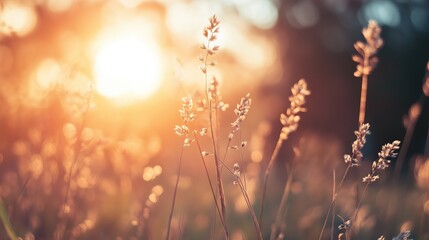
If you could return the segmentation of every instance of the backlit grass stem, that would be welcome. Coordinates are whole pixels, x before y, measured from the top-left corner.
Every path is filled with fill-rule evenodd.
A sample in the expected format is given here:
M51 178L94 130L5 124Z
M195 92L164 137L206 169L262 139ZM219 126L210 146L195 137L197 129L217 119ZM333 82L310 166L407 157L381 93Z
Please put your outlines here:
M263 215L264 211L264 206L265 202L268 177L276 160L284 141L288 139L289 134L297 130L300 119L299 113L306 112L306 109L304 108L305 100L306 96L310 95L310 91L308 90L306 81L304 79L300 79L291 89L292 94L289 98L290 103L290 107L286 111L280 115L280 121L283 126L275 147L265 172L263 181L262 190L261 206L259 214L259 222L262 226Z

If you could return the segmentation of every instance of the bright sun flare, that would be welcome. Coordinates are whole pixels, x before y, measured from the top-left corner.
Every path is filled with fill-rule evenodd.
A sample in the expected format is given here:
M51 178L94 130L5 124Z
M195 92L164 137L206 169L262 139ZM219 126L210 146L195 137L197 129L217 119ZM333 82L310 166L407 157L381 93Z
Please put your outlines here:
M160 52L156 45L143 37L137 35L127 34L122 34L107 39L101 42L96 53L94 73L96 80L96 89L102 95L113 98L130 99L143 99L148 97L156 91L161 85L161 74Z

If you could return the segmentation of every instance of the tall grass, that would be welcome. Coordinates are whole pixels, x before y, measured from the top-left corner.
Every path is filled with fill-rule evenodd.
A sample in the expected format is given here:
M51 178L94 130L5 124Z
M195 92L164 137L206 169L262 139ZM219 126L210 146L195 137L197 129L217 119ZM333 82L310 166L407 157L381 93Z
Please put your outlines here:
M135 153L127 148L127 144L98 136L86 127L91 95L80 96L79 115L79 122L68 118L64 120L62 132L58 128L54 138L47 137L42 141L52 143L55 149L37 149L36 144L25 143L15 146L16 155L20 155L14 174L1 176L1 192L9 193L8 201L3 201L4 197L0 195L0 217L4 230L0 238L21 239L34 239L33 233L48 232L48 235L39 234L38 239L97 239L101 236L110 239L170 239L207 238L204 233L211 232L211 239L298 239L304 235L309 239L362 239L360 232L363 219L359 215L367 202L373 201L378 205L375 192L382 194L381 174L390 168L392 160L398 157L394 172L394 179L399 178L414 132L414 128L422 112L424 99L429 96L429 81L427 77L422 89L422 98L410 109L402 150L401 141L395 140L382 146L380 151L371 165L367 164L364 148L370 133L370 123L365 122L366 116L368 80L378 61L376 54L383 44L380 26L373 20L362 31L365 42L358 41L353 45L358 54L351 58L358 63L354 75L362 80L357 131L353 131L356 138L351 145L351 152L343 156L341 170L330 166L339 159L329 159L329 164L322 164L320 151L315 154L317 162L311 166L309 153L297 146L292 146L294 157L287 161L279 161L285 143L301 124L301 117L305 117L307 98L311 93L306 80L300 79L292 87L286 111L280 114L280 133L276 133L271 151L260 158L268 162L251 162L247 153L248 142L243 136L242 130L246 128L245 122L253 106L251 94L247 94L238 101L231 113L234 117L232 122L225 124L223 117L230 105L222 101L220 83L211 69L217 65L213 59L221 49L217 43L221 22L214 14L202 32L205 42L201 46L202 54L200 58L204 96L200 98L187 96L183 98L179 109L180 121L173 129L180 139L179 151L170 153L174 160L175 173L172 178L172 190L166 184L166 190L172 191L172 198L164 201L168 203L168 209L164 210L158 204L165 189L155 180L162 172L162 168L157 165L152 168L141 162L141 156L150 149ZM429 205L428 160L426 155L415 162L416 193L425 193L417 197L420 222L419 236L429 236L426 227ZM388 231L393 239L411 239L411 227L379 229L375 222L372 226L380 240L386 239L384 231ZM208 187L187 192L186 204L181 203L179 196L187 181ZM187 216L201 209L185 209L202 201L215 211L207 211L190 220ZM185 164L200 169L205 181L187 178ZM363 172L369 166L369 173L355 181L349 177L351 170L361 168ZM187 232L195 224L203 234L189 237ZM321 176L310 175L316 170L332 173L328 181ZM307 181L320 181L315 184L317 189L307 195L301 192L311 188ZM353 195L346 187L363 184L362 191L359 186ZM367 211L375 218L381 210L374 208ZM272 176L276 165L284 177ZM62 197L47 204L43 202L55 195ZM35 161L40 158L50 160L31 165L27 162ZM310 219L303 213L307 208L313 210ZM319 215L313 205L322 206ZM397 191L386 194L393 199ZM240 214L238 205L243 202L243 210ZM246 169L254 169L249 178ZM45 168L36 174L40 164ZM328 198L326 204L320 203L324 197ZM351 201L358 195L356 206ZM47 215L34 220L34 215ZM203 165L194 164L194 157ZM120 220L112 221L116 216L120 216ZM110 230L106 235L100 230ZM41 197L31 199L39 193ZM161 232L154 235L151 231ZM268 195L274 191L277 195ZM378 225L386 227L388 223ZM396 236L391 235L393 229ZM97 226L98 234L94 233ZM46 221L47 227L42 226Z

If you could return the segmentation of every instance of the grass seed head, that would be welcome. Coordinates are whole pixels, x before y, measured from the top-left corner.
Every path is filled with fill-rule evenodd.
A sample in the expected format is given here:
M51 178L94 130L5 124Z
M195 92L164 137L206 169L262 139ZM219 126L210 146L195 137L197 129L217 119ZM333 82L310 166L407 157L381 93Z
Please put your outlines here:
M369 75L378 63L378 59L375 55L382 46L383 45L383 41L380 35L381 33L381 29L376 21L370 20L367 27L362 30L362 33L367 43L360 42L362 41L357 41L354 45L354 47L358 53L358 55L353 55L352 60L358 63L354 76L359 77L365 75Z
M346 164L351 164L351 167L359 166L361 161L363 157L363 155L361 151L366 142L366 135L367 135L371 134L369 130L370 126L367 122L366 124L362 124L359 128L359 130L354 132L356 136L356 140L352 143L352 155L344 155L344 159Z
M302 112L306 112L306 109L303 107L305 103L305 97L312 93L308 90L306 81L304 79L300 79L291 89L292 94L289 98L290 103L290 107L285 112L280 115L280 122L282 123L283 127L280 134L280 139L285 140L288 138L289 134L297 130L299 122L301 118L298 114Z

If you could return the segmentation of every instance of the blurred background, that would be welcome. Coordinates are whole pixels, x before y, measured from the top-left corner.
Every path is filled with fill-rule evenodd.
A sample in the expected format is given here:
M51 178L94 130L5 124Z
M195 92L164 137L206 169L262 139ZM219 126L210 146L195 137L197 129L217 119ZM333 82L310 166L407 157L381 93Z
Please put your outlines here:
M299 128L284 145L277 162L278 167L271 178L263 234L268 237L270 222L275 215L290 165L297 164L285 221L286 239L316 239L319 235L332 193L332 169L340 176L344 170L343 155L349 154L357 127L361 80L352 75L357 65L350 59L355 52L353 43L364 40L361 31L372 18L381 25L384 45L378 53L379 63L369 79L366 121L371 124L371 134L364 149L364 165L353 172L349 185L366 175L382 144L404 139L408 126L409 148L403 155L404 163L393 185L394 166L369 193L359 217L359 238L375 239L384 234L389 239L405 229L411 230L415 239L429 239L429 172L427 139L429 115L428 101L422 91L429 53L429 3L424 0L376 0L372 1L312 0L292 1L270 0L177 0L173 1L161 0L33 0L5 0L0 2L0 193L17 235L27 239L162 239L165 233L182 139L174 134L174 127L181 122L179 112L182 97L204 93L204 82L198 58L204 52L199 48L204 41L202 30L214 13L221 21L219 37L220 52L212 57L218 64L208 72L220 81L223 98L231 107L220 116L220 148L225 147L236 104L249 92L252 99L252 107L242 127L240 139L248 141L241 160L238 152L231 151L228 165L238 161L247 175L248 193L258 211L261 179L281 129L279 117L289 106L290 87L300 78L305 78L311 91ZM207 239L211 236L222 236L219 220L215 231L213 199L195 145L185 149L183 168L173 226L176 239ZM233 239L255 239L254 229L246 206L232 177L225 172L224 178L229 210L228 216ZM338 204L338 214L347 219L355 205L356 192L344 190ZM196 127L207 126L207 116L198 112ZM298 161L292 162L294 146L301 151ZM410 107L417 101L420 107L409 116ZM207 138L202 148L210 149ZM3 228L0 237L8 238Z

